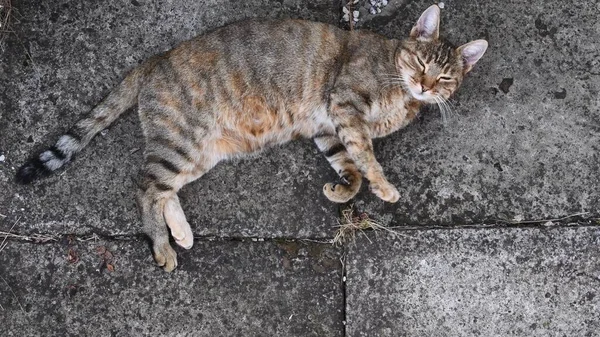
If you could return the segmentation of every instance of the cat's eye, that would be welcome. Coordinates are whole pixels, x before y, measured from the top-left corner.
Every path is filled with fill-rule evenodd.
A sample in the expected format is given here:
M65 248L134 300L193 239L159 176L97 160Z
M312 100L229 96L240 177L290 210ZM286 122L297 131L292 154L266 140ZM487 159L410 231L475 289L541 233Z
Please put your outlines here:
M438 78L438 80L445 81L451 81L452 79L451 77L443 76L442 76Z
M421 59L417 56L417 60L420 65L423 69L424 71L425 67L425 66Z

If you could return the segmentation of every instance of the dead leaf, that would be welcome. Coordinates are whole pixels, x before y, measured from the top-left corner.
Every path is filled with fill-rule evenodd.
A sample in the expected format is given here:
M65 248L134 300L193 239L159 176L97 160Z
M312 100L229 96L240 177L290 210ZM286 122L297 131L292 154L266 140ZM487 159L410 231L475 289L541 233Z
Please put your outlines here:
M108 263L107 262L106 267L109 272L114 272L114 266L112 264Z
M67 261L72 264L76 263L80 260L79 259L77 252L74 249L70 248L68 251L67 257Z
M113 254L109 251L107 249L103 255L104 259L108 261L112 260L113 256Z
M103 255L106 251L106 250L105 246L99 246L96 248L96 252L100 255Z

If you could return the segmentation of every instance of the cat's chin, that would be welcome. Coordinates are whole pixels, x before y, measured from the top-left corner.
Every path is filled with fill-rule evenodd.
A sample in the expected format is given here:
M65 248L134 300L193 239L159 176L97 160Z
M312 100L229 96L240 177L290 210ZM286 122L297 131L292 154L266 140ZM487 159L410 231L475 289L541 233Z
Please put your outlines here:
M430 96L422 93L417 93L412 90L410 90L410 93L412 97L419 101L426 103L432 103L436 101Z

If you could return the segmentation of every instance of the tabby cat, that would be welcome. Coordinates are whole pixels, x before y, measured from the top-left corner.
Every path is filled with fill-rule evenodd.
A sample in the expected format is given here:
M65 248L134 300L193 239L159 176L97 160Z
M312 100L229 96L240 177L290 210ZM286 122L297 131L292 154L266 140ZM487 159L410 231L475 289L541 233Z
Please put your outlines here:
M87 145L94 136L113 122L126 110L136 104L146 144L137 195L144 231L152 241L155 260L169 272L177 266L176 254L169 242L168 227L177 244L189 250L193 243L193 234L180 205L177 193L182 186L199 178L220 161L250 153L300 137L312 138L341 178L339 184L327 183L322 190L329 200L340 203L348 201L359 191L363 176L369 181L371 191L386 202L397 202L400 196L396 188L388 182L373 153L372 138L385 136L405 126L413 120L423 104L445 102L458 88L466 74L486 51L487 41L473 41L457 48L439 37L440 9L434 4L422 14L407 40L401 41L362 31L345 31L327 24L297 20L286 20L267 22L254 21L232 24L185 42L165 53L151 58L134 70L85 118L80 120L50 148L26 162L17 172L18 181L25 183L62 167Z

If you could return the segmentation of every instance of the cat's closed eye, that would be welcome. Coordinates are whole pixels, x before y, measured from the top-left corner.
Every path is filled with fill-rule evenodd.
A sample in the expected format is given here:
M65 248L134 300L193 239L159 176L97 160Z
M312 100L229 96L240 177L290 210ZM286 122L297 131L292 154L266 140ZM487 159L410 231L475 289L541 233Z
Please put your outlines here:
M416 56L416 58L423 71L424 73L426 68L425 65L419 56Z

